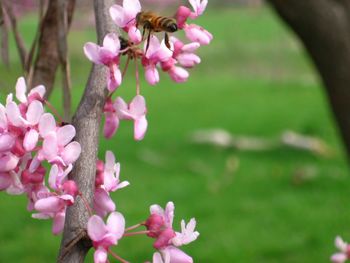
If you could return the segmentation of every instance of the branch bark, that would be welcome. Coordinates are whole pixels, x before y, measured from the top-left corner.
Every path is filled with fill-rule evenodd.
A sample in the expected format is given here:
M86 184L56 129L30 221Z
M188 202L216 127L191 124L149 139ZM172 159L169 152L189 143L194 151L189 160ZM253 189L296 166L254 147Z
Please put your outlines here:
M350 157L350 76L349 72L350 66L350 2L347 0L309 0L305 1L297 0L269 0L270 3L281 17L299 37L312 59L321 77L325 87L331 107L340 131L349 159Z
M75 140L81 144L82 148L82 152L80 157L76 163L72 172L69 177L75 181L84 197L92 207L94 190L98 145L100 122L104 104L107 96L106 83L105 77L107 73L107 69L99 65L94 65L91 71L85 91L77 111L73 119L73 123L77 132ZM81 198L77 198L75 204L67 209L65 224L58 260L58 262L82 262L91 246L91 242L86 234L86 227L89 216L88 212ZM109 16L108 8L115 2L112 0L94 0L94 5L98 42L102 43L104 35L109 32L116 31L114 26Z
M5 19L3 11L3 5L1 0L0 1L0 24L1 46L1 58L4 64L8 67L9 65L9 55L8 36L8 30L7 26L5 22Z
M35 60L34 65L33 75L31 79L31 87L33 87L41 84L46 87L46 98L50 97L55 79L56 72L60 63L58 51L58 0L50 0L47 11L40 29L40 34L38 46L38 53ZM69 26L71 21L74 11L75 0L70 0L67 7Z

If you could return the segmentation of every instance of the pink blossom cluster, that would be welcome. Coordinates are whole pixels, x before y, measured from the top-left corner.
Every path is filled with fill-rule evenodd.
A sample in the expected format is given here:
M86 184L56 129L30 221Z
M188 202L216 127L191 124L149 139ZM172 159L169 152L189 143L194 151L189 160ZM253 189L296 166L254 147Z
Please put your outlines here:
M188 0L193 10L181 5L177 11L175 16L178 28L184 31L186 36L190 43L185 43L176 37L171 36L167 47L165 40L160 41L153 31L148 43L143 37L137 23L137 16L142 10L139 0L124 0L122 5L113 5L110 9L110 14L112 19L121 30L127 33L127 39L114 33L110 33L105 36L102 46L96 44L91 42L86 43L84 47L84 52L88 59L96 64L105 65L108 69L106 77L107 88L111 92L104 109L105 117L104 134L106 138L111 138L115 133L119 126L120 120L132 120L134 123L134 136L135 140L142 140L147 130L146 109L145 99L140 94L140 85L138 67L139 64L143 66L146 81L151 85L156 85L160 80L159 69L169 75L172 80L179 83L187 81L190 73L186 70L193 67L201 62L200 57L194 53L202 45L208 45L211 41L213 37L207 30L195 24L188 24L187 19L195 19L203 13L207 5L207 0ZM121 98L112 99L112 94L121 84L130 60L134 60L136 67L136 97L128 104ZM127 56L126 65L122 73L120 69L120 61L122 56Z
M335 253L331 256L331 261L334 263L343 263L350 259L350 246L348 243L344 242L342 238L338 236L337 236L335 240L335 245L339 250L339 252Z
M158 205L152 205L150 209L151 214L145 222L136 226L145 225L148 231L142 231L137 233L144 234L156 240L153 245L158 251L153 254L153 263L191 263L194 261L191 257L177 247L188 244L197 239L199 234L195 229L196 223L195 219L191 219L189 223L186 225L183 219L181 223L181 232L175 232L172 227L174 215L174 204L170 201L164 210ZM93 245L95 249L94 258L94 263L103 263L108 262L108 254L110 251L110 247L117 245L119 240L124 236L134 234L126 232L130 229L131 231L134 227L127 229L125 227L125 218L120 212L112 211L107 218L107 223L105 224L101 216L94 215L89 219L87 228L89 236L93 242Z
M75 136L75 128L71 125L58 124L51 113L45 113L44 102L45 86L36 86L26 95L27 88L23 76L17 80L15 96L19 102L14 101L13 94L8 94L5 106L0 103L0 190L15 195L26 194L28 199L27 211L37 211L31 217L42 219L53 218L53 234L59 234L63 228L66 207L72 205L79 190L73 180L68 180L67 176L72 169L74 163L79 157L81 150L80 143L72 141ZM47 161L51 166L48 178L48 187L45 181L46 170L43 165Z

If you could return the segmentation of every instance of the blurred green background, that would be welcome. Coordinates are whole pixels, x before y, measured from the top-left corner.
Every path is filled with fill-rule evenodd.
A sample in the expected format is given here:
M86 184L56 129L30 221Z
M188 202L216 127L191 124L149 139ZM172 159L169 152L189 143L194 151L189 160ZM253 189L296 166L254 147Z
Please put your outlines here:
M350 213L348 213L349 173L342 146L319 79L299 42L267 6L239 7L230 6L210 8L197 22L215 35L211 46L203 46L199 52L203 62L192 71L189 80L186 84L175 84L163 73L159 85L153 88L143 81L141 89L147 101L149 126L145 139L141 142L134 142L132 123L123 122L116 136L108 141L102 138L99 156L102 160L106 150L113 150L121 164L121 179L131 181L131 186L112 194L118 210L124 214L129 226L144 220L149 215L149 205L156 203L163 206L170 200L175 202L175 228L180 229L180 219L196 218L200 234L199 240L183 248L198 262L259 262L263 263L286 262L329 262L329 257L335 250L333 242L337 234L350 238ZM0 227L0 262L54 262L60 242L60 237L51 235L51 221L34 220L26 210L26 199L22 196L10 196L2 193L0 200L2 215ZM209 128L221 128L238 135L268 138L276 138L284 131L289 130L323 139L331 148L331 155L327 157L316 156L312 153L283 147L269 151L240 151L190 143L189 136L194 130ZM74 102L74 108L78 104L92 64L83 56L82 47L86 41L95 41L94 28L89 24L92 18L79 14L70 34L70 49ZM114 251L131 262L143 262L152 258L152 240L142 236L124 238ZM19 62L14 43L11 42L11 69L0 66L1 100L4 104L6 93L13 88L16 80L21 74ZM117 93L128 101L135 95L135 80L132 66ZM20 29L29 44L34 35L37 21L35 15L23 17L20 22ZM58 77L55 92L51 99L56 108L61 109L60 77ZM92 262L91 254L86 262Z

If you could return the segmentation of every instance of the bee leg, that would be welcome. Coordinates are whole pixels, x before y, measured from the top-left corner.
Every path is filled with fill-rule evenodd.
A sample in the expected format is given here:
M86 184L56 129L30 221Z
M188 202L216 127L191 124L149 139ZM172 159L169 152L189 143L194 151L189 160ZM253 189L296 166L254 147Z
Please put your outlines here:
M149 30L147 38L147 43L145 53L146 54L149 47L151 34L151 30Z
M145 23L143 27L142 40L143 42L144 38L146 30L151 30L151 26L149 21L148 21L146 22Z
M164 37L166 47L170 50L171 46L169 41L169 37L168 33L165 32L165 39Z

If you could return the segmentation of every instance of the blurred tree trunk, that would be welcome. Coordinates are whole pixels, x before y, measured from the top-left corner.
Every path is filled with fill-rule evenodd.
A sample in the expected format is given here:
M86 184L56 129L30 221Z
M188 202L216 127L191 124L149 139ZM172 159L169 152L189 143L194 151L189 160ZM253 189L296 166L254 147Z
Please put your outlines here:
M350 153L350 0L268 0L280 16L291 28L299 37L310 55L316 67L319 72L327 92L328 98L345 145L350 160Z

